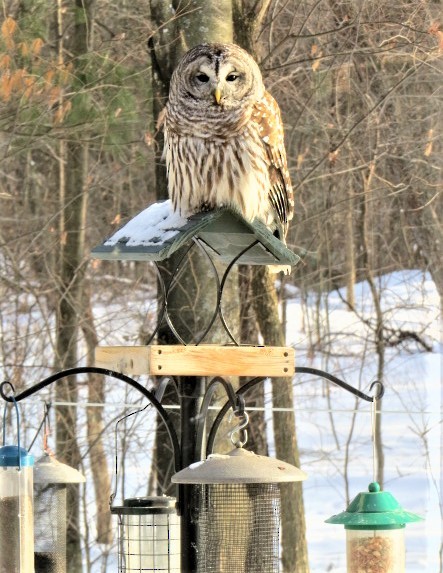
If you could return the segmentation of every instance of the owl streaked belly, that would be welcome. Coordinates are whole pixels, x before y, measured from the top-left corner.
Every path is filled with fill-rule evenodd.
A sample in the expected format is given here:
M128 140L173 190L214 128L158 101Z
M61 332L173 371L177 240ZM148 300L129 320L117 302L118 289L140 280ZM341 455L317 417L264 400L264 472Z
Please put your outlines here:
M179 135L171 130L165 129L165 150L164 154L168 171L168 190L174 209L186 216L202 211L224 206L233 208L240 212L244 218L250 221L257 217L269 225L275 217L269 206L268 195L270 187L269 168L266 162L265 151L256 130L247 127L243 133L223 141L212 141L190 135Z

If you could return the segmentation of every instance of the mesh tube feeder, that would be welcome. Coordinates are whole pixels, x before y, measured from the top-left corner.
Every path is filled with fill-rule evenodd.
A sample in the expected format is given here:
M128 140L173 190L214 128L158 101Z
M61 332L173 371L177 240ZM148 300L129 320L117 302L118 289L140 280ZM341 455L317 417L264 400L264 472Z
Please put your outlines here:
M155 572L180 573L180 519L177 513L175 498L166 496L129 498L124 500L123 506L111 506L111 513L118 516L119 573L134 572Z
M77 484L85 482L85 477L77 470L56 460L53 456L46 453L36 461L34 469L34 524L35 544L34 551L35 573L66 573L67 568L66 559L67 491L68 484Z
M172 476L172 482L179 484L193 484L196 498L194 520L198 526L197 545L197 573L232 573L233 571L245 573L277 573L279 569L279 539L281 504L279 483L305 480L307 476L303 471L285 462L250 452L238 447L226 455L212 454L205 461L194 463Z
M405 573L405 556L404 529L406 524L423 520L420 516L404 510L390 492L381 491L378 482L369 483L368 492L360 492L351 503L346 510L327 519L325 523L340 524L344 525L346 531L347 561L347 573L359 573L371 571L378 573Z
M118 573L146 573L151 572L162 573L181 573L181 539L180 530L181 522L177 510L177 501L175 497L163 495L157 496L124 498L123 505L112 505L116 495L116 488L110 499L110 512L118 518ZM118 427L121 422L129 417L143 412L148 406L146 406L119 419L115 426L115 442L116 446L115 463L115 489L118 482L117 475L118 461L117 438Z

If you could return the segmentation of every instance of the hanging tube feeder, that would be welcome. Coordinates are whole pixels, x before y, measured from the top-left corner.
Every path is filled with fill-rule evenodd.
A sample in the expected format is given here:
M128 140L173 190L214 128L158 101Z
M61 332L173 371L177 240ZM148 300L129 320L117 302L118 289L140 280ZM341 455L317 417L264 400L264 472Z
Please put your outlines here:
M180 573L180 519L177 514L175 498L166 496L154 496L150 497L124 499L123 506L111 506L111 513L118 516L119 562L119 573L142 571L147 572L155 572Z
M20 436L19 413L17 403L13 397L17 420L17 445L6 445L6 405L3 416L3 445L0 449L0 573L34 573L34 560L33 501L33 472L34 458L24 448L20 447Z
M85 482L85 477L77 470L56 460L53 456L46 453L36 461L34 468L34 523L35 545L34 549L35 573L66 573L67 568L66 557L67 502L67 484L77 484Z
M343 524L347 534L347 573L366 573L370 571L376 573L405 573L405 558L404 529L406 524L423 520L419 515L403 510L391 493L384 491L380 491L380 485L376 482L369 483L368 492L360 492L351 503L346 510L326 520L326 523Z
M198 524L197 561L197 573L229 573L240 570L244 573L277 573L279 569L279 538L281 506L280 501L280 483L306 480L307 475L299 469L285 462L250 452L238 447L226 455L212 454L204 461L195 463L175 474L172 478L173 483L194 485L196 499L194 520Z

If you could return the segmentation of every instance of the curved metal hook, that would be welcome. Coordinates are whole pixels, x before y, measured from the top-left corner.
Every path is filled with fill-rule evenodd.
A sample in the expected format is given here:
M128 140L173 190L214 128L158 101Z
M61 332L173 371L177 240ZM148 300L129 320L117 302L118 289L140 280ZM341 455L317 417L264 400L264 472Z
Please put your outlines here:
M8 396L4 390L5 385L11 385L10 382L3 382L0 386L0 396L7 402L18 402L30 396L56 381L69 376L86 373L93 373L100 374L121 380L140 392L144 397L148 399L155 408L165 425L172 444L174 456L174 466L176 471L180 471L181 467L181 452L178 438L173 425L166 411L152 392L148 390L137 381L124 374L114 371L97 367L78 367L76 368L68 369L54 374L36 384L14 397Z
M378 384L379 390L378 394L374 396L370 396L351 386L333 375L318 369L307 367L295 367L294 373L306 373L315 375L326 379L362 399L371 402L381 399L384 394L384 386L381 381L376 381L371 384L370 391ZM219 412L210 430L208 437L206 449L206 455L212 454L216 433L224 416L230 407L227 402ZM259 377L250 380L237 390L237 395L244 394L251 388L257 384L263 382L268 377Z
M0 387L1 391L5 385L9 385L12 391L12 394L10 402L13 402L15 409L16 414L17 432L17 440L18 462L18 468L20 472L21 467L20 444L20 416L16 398L15 395L15 389L12 383L8 381L4 381ZM7 404L5 404L3 414L3 446L7 445L6 444L6 414Z
M227 401L218 413L213 423L208 436L206 447L206 456L210 455L213 450L216 434L223 418L226 414L231 404ZM258 377L254 378L243 385L236 393L237 397L242 398L243 400L243 409L244 407L244 398L243 394L248 390L257 384L267 379L267 377Z
M347 391L364 400L369 402L373 402L374 397L364 393L350 385L333 375L319 369L308 367L295 367L294 372L295 374L299 373L303 373L312 374L328 380L333 383L339 386ZM379 394L374 399L379 399L383 396L384 392L384 385L379 381L375 381L370 387L370 391L375 383L380 386L380 390Z
M199 411L196 435L196 459L204 460L203 453L205 449L204 444L204 440L206 429L206 424L209 407L217 385L222 385L228 397L228 401L225 403L226 411L231 407L233 411L237 412L241 415L243 415L245 406L244 397L235 392L231 384L222 377L219 376L212 379L208 385Z
M377 381L372 382L369 388L369 391L372 391L375 386L378 386L378 392L372 398L372 402L379 400L383 397L385 390L384 385L379 380L375 380Z
M245 410L242 415L235 411L232 411L229 417L229 421L231 423L233 416L239 417L240 416L244 419L239 423L229 432L229 436L233 445L238 448L242 447L247 443L248 435L246 428L249 423L249 415ZM242 433L243 435L243 439L236 439L232 436L237 433L239 434Z

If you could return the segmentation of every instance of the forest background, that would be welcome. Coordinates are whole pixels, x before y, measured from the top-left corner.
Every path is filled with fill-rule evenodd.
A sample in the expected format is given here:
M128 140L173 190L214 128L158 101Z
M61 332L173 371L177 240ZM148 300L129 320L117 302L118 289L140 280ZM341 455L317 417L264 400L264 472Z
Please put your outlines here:
M416 268L429 273L440 296L443 292L441 170L441 56L443 45L439 2L327 1L262 0L113 2L94 0L2 0L0 62L1 335L2 378L10 380L18 391L56 369L93 363L94 348L113 337L118 314L133 308L130 324L120 326L121 338L138 344L147 338L156 312L154 271L142 264L90 261L89 251L126 220L165 194L159 162L162 135L155 128L156 117L166 98L168 78L178 55L215 32L248 48L259 60L267 88L282 107L289 167L296 194L296 213L288 237L288 246L303 257L289 279L281 277L277 284L281 322L285 324L285 300L295 288L305 307L313 295L317 311L306 325L309 355L332 354L331 324L320 317L329 293L339 292L349 313L358 314L355 283L366 280L375 311L366 336L377 360L377 378L383 380L386 350L413 341L421 352L433 351L424 333L402 328L391 328L382 309L378 277L394 272ZM70 538L71 572L104 570L113 543L108 504L111 487L112 447L101 438L119 415L104 408L78 408L78 402L105 403L110 389L104 379L70 379L45 398L54 406L54 440L58 458L90 471L96 497L91 505L98 518L87 513L91 495L74 490L71 495ZM251 286L249 305L243 300L240 322L251 337L266 336ZM268 451L264 416L256 417L255 451ZM283 565L289 573L309 570L303 548ZM149 489L166 491L165 469L157 468L154 460ZM118 311L97 322L97 308L106 305L111 309L119 301ZM23 422L25 434L36 430L38 425L29 414ZM123 461L133 438L129 432L121 439ZM78 440L78 422L86 427L85 444ZM103 551L93 551L95 537ZM383 478L383 455L378 472ZM382 454L381 432L377 441Z

